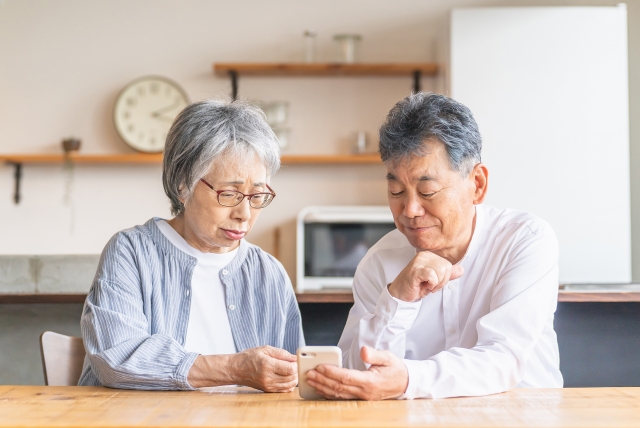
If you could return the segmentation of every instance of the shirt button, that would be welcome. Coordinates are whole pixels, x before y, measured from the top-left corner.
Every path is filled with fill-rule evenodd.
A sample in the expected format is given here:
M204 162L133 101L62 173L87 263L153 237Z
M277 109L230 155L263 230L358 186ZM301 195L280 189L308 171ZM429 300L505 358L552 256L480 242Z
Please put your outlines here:
M228 276L228 270L224 269L226 270L222 270L222 274L226 276L227 274Z
M235 305L231 304L228 306L229 310L233 311L234 309L235 311Z
M186 290L185 295L188 296L190 295L190 290Z
M450 328L449 331L450 334L452 334L456 333L456 329L454 328Z
M388 313L392 312L391 311L390 307L386 307L386 312Z
M452 287L449 283L449 285L447 285L447 287L450 291L452 288Z

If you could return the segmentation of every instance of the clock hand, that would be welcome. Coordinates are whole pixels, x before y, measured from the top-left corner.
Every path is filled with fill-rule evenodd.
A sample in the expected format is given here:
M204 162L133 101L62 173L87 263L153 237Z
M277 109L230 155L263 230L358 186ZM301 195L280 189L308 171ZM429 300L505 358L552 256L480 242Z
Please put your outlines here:
M174 122L174 118L172 118L165 116L161 114L158 114L154 112L151 114L153 118L170 123Z
M155 111L151 112L151 116L156 118L160 116L167 111L169 111L177 107L179 103L179 100L176 100L172 105L161 108Z

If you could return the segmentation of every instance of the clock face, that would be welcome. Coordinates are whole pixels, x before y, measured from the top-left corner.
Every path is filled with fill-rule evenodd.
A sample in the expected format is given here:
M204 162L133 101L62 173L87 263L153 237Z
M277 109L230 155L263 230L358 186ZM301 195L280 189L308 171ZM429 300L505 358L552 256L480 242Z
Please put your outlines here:
M150 76L135 80L125 87L118 96L114 110L114 120L117 131L120 136L129 146L138 151L152 153L159 153L163 151L167 134L174 120L180 111L188 105L188 98L184 90L176 83L168 79L157 76Z

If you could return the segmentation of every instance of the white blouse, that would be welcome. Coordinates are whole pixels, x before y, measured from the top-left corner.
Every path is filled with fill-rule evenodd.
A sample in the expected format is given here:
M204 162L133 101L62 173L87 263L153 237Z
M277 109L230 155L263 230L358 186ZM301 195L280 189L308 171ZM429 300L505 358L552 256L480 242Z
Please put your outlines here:
M230 263L238 253L238 249L225 253L204 253L189 245L180 234L164 220L157 220L156 224L162 233L172 244L182 251L198 259L191 280L191 300L186 339L184 345L185 350L203 355L232 354L237 352L229 321L225 299L225 290L220 278L221 271Z

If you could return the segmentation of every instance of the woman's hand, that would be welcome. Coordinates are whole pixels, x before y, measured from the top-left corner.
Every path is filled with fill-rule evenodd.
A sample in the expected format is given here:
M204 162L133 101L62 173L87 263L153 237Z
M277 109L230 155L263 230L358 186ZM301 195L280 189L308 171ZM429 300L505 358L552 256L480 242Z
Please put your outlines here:
M296 362L298 358L285 350L267 346L263 346L246 350L236 354L199 356L195 361L188 375L188 381L190 385L196 388L234 384L238 384L248 386L268 392L291 392L297 384L298 379Z
M235 374L236 379L235 383L259 389L268 392L290 392L294 389L298 382L297 363L296 365L297 357L282 349L275 348L270 346L264 346L256 348L252 348L231 356L230 371Z

